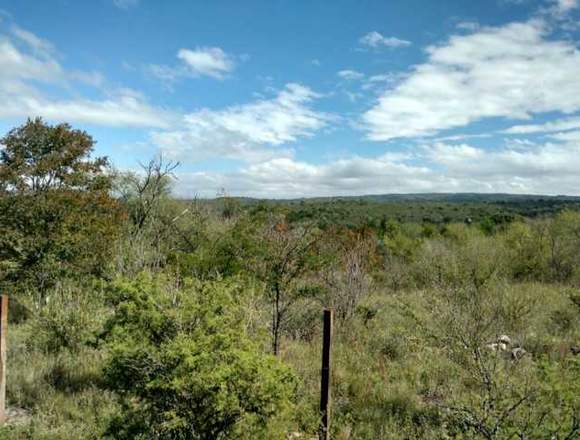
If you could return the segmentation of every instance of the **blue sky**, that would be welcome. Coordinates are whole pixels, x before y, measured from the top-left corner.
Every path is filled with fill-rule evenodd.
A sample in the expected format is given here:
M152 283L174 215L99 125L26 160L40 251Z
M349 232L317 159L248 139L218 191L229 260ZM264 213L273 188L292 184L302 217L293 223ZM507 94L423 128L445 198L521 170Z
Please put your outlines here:
M97 142L96 155L108 155L117 169L130 170L158 154L181 163L174 191L183 196L213 196L224 188L229 194L263 197L284 197L405 192L500 192L580 195L580 16L578 0L307 1L303 0L222 1L96 0L0 0L0 134L25 121L27 117L41 116L51 122L68 122L91 133Z

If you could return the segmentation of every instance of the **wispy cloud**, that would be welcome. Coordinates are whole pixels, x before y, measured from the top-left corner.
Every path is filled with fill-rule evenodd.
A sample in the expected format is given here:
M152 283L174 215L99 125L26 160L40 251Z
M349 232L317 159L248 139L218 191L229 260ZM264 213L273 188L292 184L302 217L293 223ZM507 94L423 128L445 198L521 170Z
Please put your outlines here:
M479 29L480 27L479 23L471 21L461 21L456 24L456 28L467 31L474 31Z
M155 132L152 136L152 141L169 156L187 162L194 162L212 157L236 159L252 162L271 158L274 154L287 156L292 152L286 148L278 148L294 142L299 138L308 137L326 125L328 117L324 114L313 110L307 105L320 96L308 88L299 84L288 84L272 99L260 99L244 105L233 106L217 111L205 109L185 115L181 128L176 130Z
M31 32L16 25L11 25L11 31L12 35L23 42L29 46L29 47L34 53L37 56L48 58L55 54L55 49L53 45L48 41L39 37Z
M128 126L167 127L172 116L165 110L151 106L142 95L129 89L113 88L107 91L101 99L70 96L70 90L80 83L97 88L95 94L103 94L101 88L105 80L100 73L72 70L64 68L55 56L56 51L52 44L29 31L14 25L10 27L10 32L0 39L0 98L0 118L21 118L41 116L51 120L87 123L110 126ZM60 93L50 95L43 91L39 84L51 85Z
M563 30L576 30L579 28L580 24L573 16L573 11L577 9L580 5L580 0L548 0L537 11L538 15L543 16L548 19L557 22Z
M184 62L193 75L203 75L219 79L221 79L227 74L234 70L235 64L232 58L224 52L221 48L215 47L204 47L193 49L181 49L178 53L178 58Z
M578 0L554 0L553 2L554 4L555 10L561 14L565 14L578 7L579 3Z
M337 75L342 79L347 80L359 80L364 78L366 76L362 73L354 70L350 70L348 69L346 70L342 70L338 72L337 71Z
M23 95L17 94L11 95L0 89L0 98L4 102L10 101L10 105L0 106L0 118L23 118L41 116L50 120L85 123L115 127L156 127L163 128L169 126L170 114L162 109L155 108L139 97L129 91L124 91L102 100L78 99L49 99L44 96Z
M580 116L573 117L547 122L543 124L529 124L513 126L503 131L503 133L512 134L521 134L544 133L572 130L573 129L580 129Z
M382 47L393 48L397 48L410 46L412 44L410 41L393 37L385 37L380 33L376 31L372 31L360 38L359 42L361 45L377 49Z
M390 73L383 74L373 75L365 79L362 85L362 90L379 89L383 89L387 87L392 87L402 81L406 77L406 73L396 72L388 72Z
M552 138L561 141L569 142L574 144L576 145L580 145L580 130L576 130L574 131L569 131L557 133L550 136Z
M182 48L177 53L177 57L180 61L180 64L172 66L153 64L149 65L147 69L152 75L160 79L165 83L170 86L181 78L206 76L212 78L222 80L235 69L236 64L233 56L226 53L219 47L199 47L195 49L188 49Z

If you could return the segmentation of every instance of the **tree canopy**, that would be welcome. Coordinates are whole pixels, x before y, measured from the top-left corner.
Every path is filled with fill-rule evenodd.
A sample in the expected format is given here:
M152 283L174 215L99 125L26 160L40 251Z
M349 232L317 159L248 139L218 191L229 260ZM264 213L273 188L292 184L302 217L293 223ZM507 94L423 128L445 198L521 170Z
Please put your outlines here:
M17 294L24 290L32 289L41 293L62 276L74 275L102 275L112 250L110 244L117 233L122 213L120 206L109 194L113 177L107 171L107 158L90 158L95 143L87 133L72 128L67 124L50 125L38 118L12 130L0 140L3 147L0 153L0 238L0 283L10 286L10 290Z
M110 189L111 180L103 171L109 162L103 157L88 159L94 148L95 142L86 132L74 129L69 124L48 125L40 118L30 119L23 125L13 129L0 140L0 145L4 146L0 153L0 191L39 192L55 189L84 190Z

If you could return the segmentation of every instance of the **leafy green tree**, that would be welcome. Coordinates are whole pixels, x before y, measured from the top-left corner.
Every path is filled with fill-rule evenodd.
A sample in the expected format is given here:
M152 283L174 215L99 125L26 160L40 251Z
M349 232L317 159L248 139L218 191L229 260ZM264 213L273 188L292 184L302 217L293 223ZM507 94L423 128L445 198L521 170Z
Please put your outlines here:
M111 178L106 172L107 160L103 158L89 159L95 143L86 132L72 129L67 123L52 126L39 119L34 119L11 131L1 139L0 168L0 284L16 285L20 288L32 288L42 294L61 277L73 274L100 275L104 273L111 250L110 244L115 239L122 216L118 203L110 196Z
M24 125L13 129L0 141L4 148L0 153L0 194L19 194L40 193L56 189L85 191L109 189L112 181L103 171L107 164L107 159L102 157L91 160L87 159L94 148L94 140L84 131L72 129L69 124L48 125L40 117L33 120L29 119Z
M124 406L123 414L111 422L109 434L115 438L199 439L248 438L264 438L269 419L284 411L291 401L295 388L294 374L273 356L261 353L259 348L246 333L244 311L233 298L242 294L234 283L186 280L180 289L171 288L169 279L161 277L154 279L142 277L134 282L117 282L111 291L115 312L106 327L105 337L110 354L105 370L107 385L121 395Z

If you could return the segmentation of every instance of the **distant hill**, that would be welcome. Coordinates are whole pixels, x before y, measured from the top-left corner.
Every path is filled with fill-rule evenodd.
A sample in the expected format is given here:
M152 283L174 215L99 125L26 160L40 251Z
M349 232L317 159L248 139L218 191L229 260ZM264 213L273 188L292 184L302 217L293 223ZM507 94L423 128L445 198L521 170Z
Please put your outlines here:
M519 194L497 193L403 193L399 194L374 194L355 196L336 196L277 199L244 197L233 197L243 203L256 203L265 201L273 203L320 202L349 201L357 201L361 200L381 203L404 202L430 202L463 203L475 202L482 203L528 202L533 201L556 202L580 202L580 196Z
M250 209L259 205L264 205L285 210L290 221L315 221L322 225L338 224L356 227L362 225L377 226L382 222L390 219L402 222L443 224L466 221L499 224L508 223L518 218L532 218L552 215L565 209L580 209L580 197L560 195L556 196L538 195L462 193L422 193L420 194L386 194L355 196L322 197L287 199L263 199L243 197L233 198L242 205ZM220 199L214 199L218 204Z

